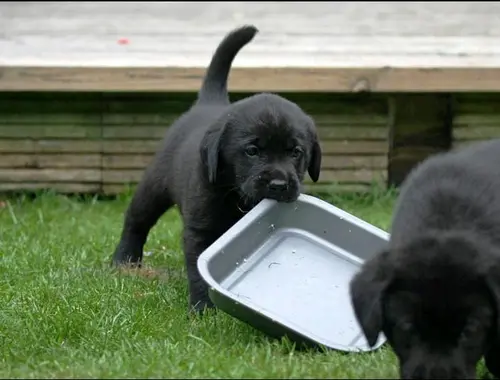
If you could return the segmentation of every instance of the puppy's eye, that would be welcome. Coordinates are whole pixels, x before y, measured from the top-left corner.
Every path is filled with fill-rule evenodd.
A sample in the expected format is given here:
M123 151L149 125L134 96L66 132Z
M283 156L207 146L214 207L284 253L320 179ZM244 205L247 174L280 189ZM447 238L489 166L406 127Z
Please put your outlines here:
M297 158L301 157L301 156L303 153L302 149L299 147L295 147L292 151L292 157Z
M249 156L252 157L258 155L259 151L259 150L256 146L252 145L250 145L245 149L245 153Z

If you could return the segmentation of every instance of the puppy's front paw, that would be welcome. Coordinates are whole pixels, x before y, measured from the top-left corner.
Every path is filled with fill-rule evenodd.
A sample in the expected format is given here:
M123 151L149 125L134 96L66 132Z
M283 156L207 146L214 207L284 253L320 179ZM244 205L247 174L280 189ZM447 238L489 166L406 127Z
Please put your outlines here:
M140 261L138 262L132 262L129 260L112 259L111 266L120 269L139 269L142 267L142 263Z
M122 242L120 242L115 251L113 255L112 262L112 266L123 266L139 268L141 267L142 255L143 257L142 249L140 246L136 246Z

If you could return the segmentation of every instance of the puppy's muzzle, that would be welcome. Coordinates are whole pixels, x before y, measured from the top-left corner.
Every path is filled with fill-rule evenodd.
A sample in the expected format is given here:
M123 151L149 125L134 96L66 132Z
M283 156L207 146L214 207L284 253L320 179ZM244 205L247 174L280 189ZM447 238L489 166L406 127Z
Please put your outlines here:
M274 177L267 182L266 197L280 201L292 201L296 198L297 192L290 180L288 180L286 175Z
M255 200L260 200L264 198L271 199L281 202L294 202L300 194L300 185L298 181L297 176L293 173L284 169L266 168L258 174L250 177L242 184L242 192L249 198Z
M288 189L288 182L284 180L280 179L274 179L269 182L268 187L268 191L274 193L279 193L286 192Z

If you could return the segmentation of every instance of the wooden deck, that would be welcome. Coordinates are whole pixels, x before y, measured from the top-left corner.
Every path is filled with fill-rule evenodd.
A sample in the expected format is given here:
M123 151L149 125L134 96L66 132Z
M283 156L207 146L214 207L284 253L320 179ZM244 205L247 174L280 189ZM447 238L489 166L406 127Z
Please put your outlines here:
M256 91L274 91L296 102L313 116L317 124L324 154L319 184L306 183L310 189L331 191L332 182L348 190L368 189L373 183L398 185L414 165L431 154L474 141L500 136L498 105L500 101L500 34L500 2L301 2L231 2L227 3L151 2L104 3L90 2L0 2L0 191L50 188L64 192L116 194L137 183L169 124L190 106L215 48L227 32L240 25L251 23L260 28L260 33L236 58L230 75L229 86L232 101Z
M215 47L230 29L246 23L254 23L260 30L259 36L236 57L229 85L231 91L388 92L471 92L500 90L500 24L497 20L500 13L500 2L376 2L231 2L227 3L153 2L129 2L107 3L85 2L1 2L0 7L0 91L196 91Z

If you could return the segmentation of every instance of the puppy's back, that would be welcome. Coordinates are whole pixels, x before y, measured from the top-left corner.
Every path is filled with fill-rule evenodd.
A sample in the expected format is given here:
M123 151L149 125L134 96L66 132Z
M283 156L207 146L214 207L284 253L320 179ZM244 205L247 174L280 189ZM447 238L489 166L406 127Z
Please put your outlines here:
M500 241L500 140L494 140L474 144L468 147L436 155L427 159L413 170L404 182L395 208L391 231L391 244L405 243L409 237L418 235L430 229L440 230L457 229L474 229L479 228L490 231L491 236Z

